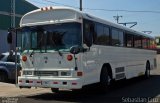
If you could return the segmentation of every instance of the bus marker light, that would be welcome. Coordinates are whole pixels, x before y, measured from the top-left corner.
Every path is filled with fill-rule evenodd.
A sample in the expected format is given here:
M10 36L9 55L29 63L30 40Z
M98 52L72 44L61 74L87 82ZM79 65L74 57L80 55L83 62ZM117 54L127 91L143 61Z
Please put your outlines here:
M27 56L23 55L25 56L22 56L22 59L25 63L27 60Z
M67 55L67 59L68 61L72 61L73 57L72 55Z
M43 81L37 81L37 83L41 83Z
M45 7L45 10L48 11L48 7Z
M33 81L29 81L29 83L33 83Z
M19 80L19 83L22 83L22 80Z
M83 72L77 72L77 76L83 76Z
M53 10L53 7L45 7L40 9L42 10L40 11L44 11Z
M58 84L58 82L53 82L53 84Z
M72 85L77 85L77 83L73 82Z
M53 10L53 7L51 5L50 10Z

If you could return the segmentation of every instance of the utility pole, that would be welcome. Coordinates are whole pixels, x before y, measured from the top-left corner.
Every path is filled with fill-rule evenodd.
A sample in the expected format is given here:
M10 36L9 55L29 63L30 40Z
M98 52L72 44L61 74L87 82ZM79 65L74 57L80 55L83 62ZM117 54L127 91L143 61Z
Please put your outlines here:
M124 16L119 16L117 13L117 16L113 16L113 17L117 22L118 23L119 23L119 19L123 17Z
M11 28L14 28L15 26L15 0L11 0Z
M8 31L12 32L12 43L10 43L10 50L15 50L14 46L15 48L15 43L16 39L15 41L16 35L14 35L15 21L15 0L10 0L10 4L11 2L10 7L10 18L11 16L10 23L10 30Z
M80 11L82 11L82 0L80 0Z
M16 71L15 76L16 80L15 81L15 85L18 86L17 84L18 82L18 77L17 64L17 52L15 42L16 44L16 37L14 29L15 27L15 0L11 0L11 26L10 24L12 35L12 43L10 45L10 50L15 50L15 65ZM15 49L14 47L15 45Z

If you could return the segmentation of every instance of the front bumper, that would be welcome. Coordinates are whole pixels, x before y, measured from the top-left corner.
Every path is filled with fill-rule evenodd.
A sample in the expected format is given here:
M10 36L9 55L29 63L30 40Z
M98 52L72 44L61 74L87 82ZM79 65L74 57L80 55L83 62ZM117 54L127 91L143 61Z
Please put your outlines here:
M80 78L53 78L49 77L51 78L47 77L49 78L43 77L27 77L23 76L25 77L21 76L23 77L18 77L18 86L21 87L37 87L52 88L67 89L81 89L82 87L82 79Z

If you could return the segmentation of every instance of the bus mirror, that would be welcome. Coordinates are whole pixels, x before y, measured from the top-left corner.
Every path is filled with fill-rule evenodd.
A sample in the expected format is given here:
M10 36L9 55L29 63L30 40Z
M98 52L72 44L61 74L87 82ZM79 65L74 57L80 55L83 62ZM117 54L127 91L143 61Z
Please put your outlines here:
M90 48L92 46L93 38L92 33L91 33L89 34L88 35L88 36L86 40L86 45Z
M70 53L74 54L78 54L80 51L80 47L78 46L72 46L70 49Z
M90 48L92 45L93 38L92 40L92 35L89 35L89 36L86 40L85 42L86 46Z
M90 48L92 45L92 41L89 41L89 42L85 44Z
M10 32L12 31L8 32L7 39L8 44L12 44L12 32Z

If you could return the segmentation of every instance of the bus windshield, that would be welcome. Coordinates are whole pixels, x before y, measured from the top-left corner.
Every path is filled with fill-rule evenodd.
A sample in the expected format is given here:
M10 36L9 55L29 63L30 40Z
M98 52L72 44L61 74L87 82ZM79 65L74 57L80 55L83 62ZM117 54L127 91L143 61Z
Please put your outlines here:
M55 50L68 49L72 46L77 45L81 46L82 42L82 38L81 25L80 23L62 23L60 24L53 24L40 26L24 27L21 30L21 45L22 51L27 50Z

